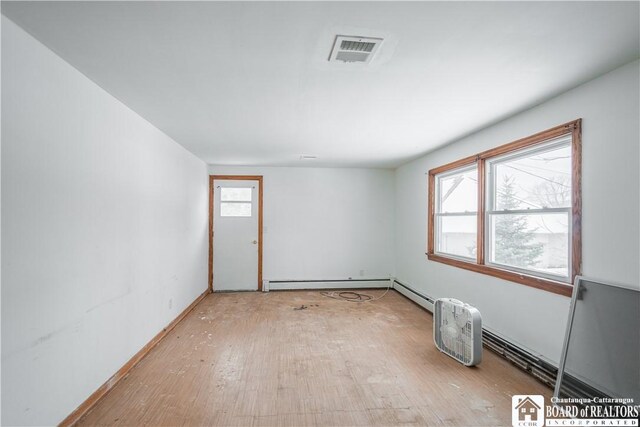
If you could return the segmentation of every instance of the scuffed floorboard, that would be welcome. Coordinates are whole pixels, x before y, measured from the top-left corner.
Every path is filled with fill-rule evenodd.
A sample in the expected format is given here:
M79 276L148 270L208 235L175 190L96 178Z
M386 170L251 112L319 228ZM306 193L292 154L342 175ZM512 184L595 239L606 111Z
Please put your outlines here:
M288 291L265 293L226 293L209 295L124 379L80 421L78 425L223 426L277 426L456 425L511 425L511 394L542 394L549 398L552 391L486 349L482 365L469 369L436 350L432 338L432 316L393 290L375 302L351 303L324 297L317 291ZM381 295L385 290L357 290L375 296Z

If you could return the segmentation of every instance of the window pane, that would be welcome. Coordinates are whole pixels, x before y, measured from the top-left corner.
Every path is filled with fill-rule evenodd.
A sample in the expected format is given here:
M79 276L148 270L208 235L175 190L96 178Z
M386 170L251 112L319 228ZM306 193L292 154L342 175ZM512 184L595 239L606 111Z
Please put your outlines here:
M438 216L438 235L436 236L437 244L437 252L475 259L477 246L477 215L470 215L468 216Z
M252 203L226 203L222 202L224 203L220 203L220 215L223 217L251 217L252 211Z
M439 191L438 195L439 199L438 208L438 212L477 212L477 168L473 168L457 174L445 176L441 178L437 177Z
M221 201L252 201L252 188L241 188L221 187Z
M493 263L565 277L569 276L568 225L568 212L549 214L529 214L525 215L511 214L496 214L490 215L490 230L489 234L490 242L489 260Z
M560 146L542 152L538 151L510 160L494 162L492 170L495 175L494 188L492 192L494 198L495 210L513 210L567 207L571 207L571 145Z

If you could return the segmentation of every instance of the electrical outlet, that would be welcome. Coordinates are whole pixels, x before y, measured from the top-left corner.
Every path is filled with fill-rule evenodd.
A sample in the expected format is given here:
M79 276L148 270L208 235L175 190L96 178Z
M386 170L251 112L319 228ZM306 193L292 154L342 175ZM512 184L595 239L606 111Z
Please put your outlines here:
M359 274L361 277L364 276L364 270L360 270L359 273Z
M172 309L172 298L170 298L168 304L169 309Z

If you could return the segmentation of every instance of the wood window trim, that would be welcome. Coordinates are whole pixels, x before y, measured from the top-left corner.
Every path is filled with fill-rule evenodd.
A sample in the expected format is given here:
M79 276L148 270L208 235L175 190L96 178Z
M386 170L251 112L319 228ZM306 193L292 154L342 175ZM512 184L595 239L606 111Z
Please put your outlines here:
M430 170L428 174L428 196L427 259L434 261L480 273L558 294L570 297L573 288L571 284L490 266L485 264L485 208L486 194L485 171L486 161L495 157L543 143L549 140L566 135L571 135L572 169L572 213L571 260L572 270L570 274L571 283L581 272L581 216L582 206L581 183L581 137L582 119L578 119L498 147L482 152ZM435 233L434 229L435 213L435 179L438 174L474 164L478 167L478 185L477 258L475 263L445 256L435 253Z
M263 274L262 270L263 258L263 175L209 175L209 239L208 262L208 286L209 292L213 293L213 272L214 268L213 261L214 206L214 180L253 180L259 182L258 197L258 291L262 291L262 278Z

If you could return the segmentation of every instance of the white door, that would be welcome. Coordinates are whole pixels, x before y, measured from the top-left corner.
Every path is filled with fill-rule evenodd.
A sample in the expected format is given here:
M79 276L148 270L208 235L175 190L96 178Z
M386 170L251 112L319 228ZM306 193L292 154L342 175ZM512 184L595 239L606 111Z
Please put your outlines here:
M214 186L213 273L213 291L245 291L258 289L258 212L259 180L214 180Z

